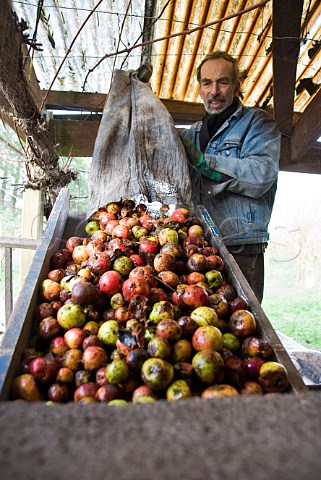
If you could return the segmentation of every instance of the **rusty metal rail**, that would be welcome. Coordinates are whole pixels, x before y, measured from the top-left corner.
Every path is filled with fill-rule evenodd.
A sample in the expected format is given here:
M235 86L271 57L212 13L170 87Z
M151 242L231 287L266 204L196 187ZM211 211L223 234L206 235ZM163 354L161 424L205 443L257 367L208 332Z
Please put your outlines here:
M12 249L22 249L35 250L40 244L41 240L37 240L21 238L4 237L0 237L0 248L4 249L5 278L5 324L7 325L9 321L12 311L13 307L13 287L12 264Z

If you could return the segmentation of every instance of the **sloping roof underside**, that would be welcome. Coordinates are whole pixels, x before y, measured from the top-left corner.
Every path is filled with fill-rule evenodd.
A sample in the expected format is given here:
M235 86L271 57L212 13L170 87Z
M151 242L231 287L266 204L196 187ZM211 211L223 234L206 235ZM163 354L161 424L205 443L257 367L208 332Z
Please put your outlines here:
M252 0L158 0L154 2L150 0L122 0L106 1L44 0L43 12L37 22L37 0L22 1L12 1L19 18L23 18L31 28L27 32L30 37L36 36L37 42L41 44L42 51L32 51L33 63L41 89L63 90L108 93L114 68L135 69L141 64L142 47L131 48L143 42L142 34L147 21L153 25L148 38L154 40L175 34L173 38L157 41L151 45L150 58L153 67L152 88L160 98L199 102L198 91L195 75L195 68L206 53L218 49L225 50L239 59L244 78L242 88L245 105L271 106L272 80L272 1L267 2L264 7L242 13L242 11L263 2ZM301 45L297 68L297 87L303 78L310 78L314 84L321 84L321 47L312 58L310 49L321 44L321 5L319 0L304 0L301 30ZM313 97L305 88L295 98L294 111L302 113ZM146 2L148 7L155 3L153 14L144 21ZM214 21L218 22L206 28L198 28ZM100 4L91 16L91 11ZM51 86L59 68L57 78ZM182 35L188 29L190 34ZM72 46L65 61L65 56ZM286 77L283 82L286 88Z

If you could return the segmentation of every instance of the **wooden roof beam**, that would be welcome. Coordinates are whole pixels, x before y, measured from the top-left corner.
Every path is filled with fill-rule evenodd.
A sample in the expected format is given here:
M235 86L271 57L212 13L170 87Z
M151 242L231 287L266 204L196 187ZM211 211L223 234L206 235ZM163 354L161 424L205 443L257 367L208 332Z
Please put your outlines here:
M283 135L288 136L292 136L294 100L295 91L297 62L300 45L301 20L303 7L303 0L273 0L273 39L272 43L273 65L273 87L274 117ZM283 150L281 156L281 162L290 160L287 156L290 150Z

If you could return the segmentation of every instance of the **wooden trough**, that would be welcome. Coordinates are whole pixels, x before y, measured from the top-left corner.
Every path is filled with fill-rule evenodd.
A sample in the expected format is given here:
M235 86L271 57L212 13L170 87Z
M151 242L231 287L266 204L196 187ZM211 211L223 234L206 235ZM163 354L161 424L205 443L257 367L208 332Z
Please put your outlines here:
M47 276L50 264L50 257L60 248L64 246L67 238L71 236L84 236L86 221L85 215L79 215L73 212L69 212L69 194L68 189L63 189L60 194L54 206L41 242L35 253L33 261L16 303L0 347L0 401L9 400L12 381L19 372L22 352L28 345L32 335L33 315L34 309L38 302L39 285ZM210 244L218 249L225 265L225 271L228 283L234 286L238 294L247 301L256 319L258 333L261 338L269 341L273 349L273 359L283 364L287 369L290 382L290 393L302 393L308 390L299 373L281 342L233 257L226 249L217 229L206 210L203 206L199 206L196 213L201 220L205 235Z

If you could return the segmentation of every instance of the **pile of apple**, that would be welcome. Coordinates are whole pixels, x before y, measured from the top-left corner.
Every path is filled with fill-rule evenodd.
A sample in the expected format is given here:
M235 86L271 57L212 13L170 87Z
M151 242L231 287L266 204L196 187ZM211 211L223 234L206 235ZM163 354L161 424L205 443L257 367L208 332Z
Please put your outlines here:
M262 394L289 391L290 386L286 367L272 360L273 351L269 343L258 336L256 320L247 303L226 280L226 266L217 249L206 241L200 219L192 216L187 208L178 208L169 214L166 206L162 207L158 219L149 214L146 205L127 200L109 203L96 211L85 227L84 237L69 237L64 247L53 254L47 278L42 281L37 305L33 315L34 330L30 344L23 352L20 371L13 381L12 398L30 401L65 402L75 401L83 403L102 402L114 404L149 402L165 399L172 401L199 396L206 398L247 394Z

